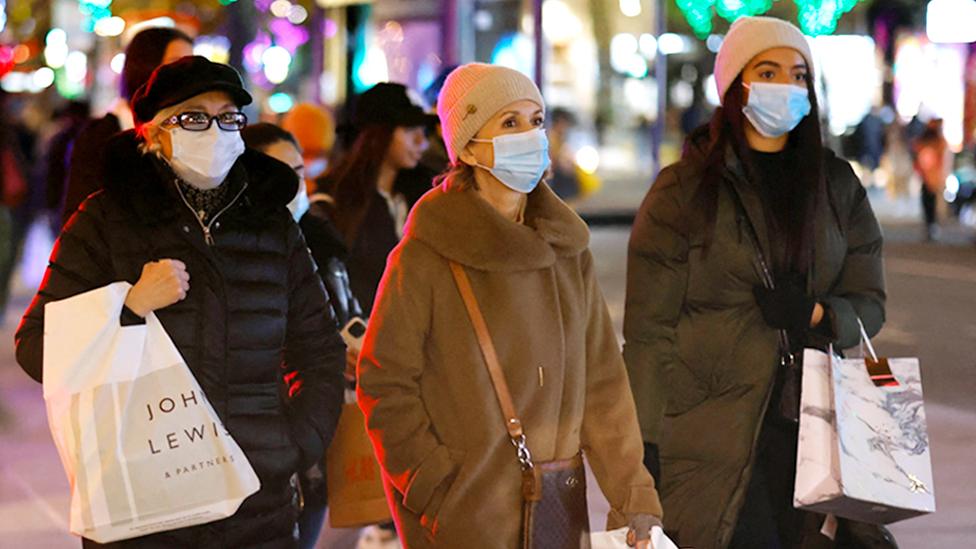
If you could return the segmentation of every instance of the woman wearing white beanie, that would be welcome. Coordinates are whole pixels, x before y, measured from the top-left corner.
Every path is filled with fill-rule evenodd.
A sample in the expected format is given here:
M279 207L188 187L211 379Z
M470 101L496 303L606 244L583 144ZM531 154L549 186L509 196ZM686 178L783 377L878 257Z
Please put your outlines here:
M791 358L802 357L803 347L846 349L859 343L858 318L871 336L879 331L886 315L881 232L863 189L848 164L822 146L811 52L806 38L791 24L771 17L744 17L733 24L716 57L715 76L722 103L708 126L690 135L681 161L662 171L637 214L629 246L624 352L648 456L660 455L660 464L648 464L657 473L669 528L681 542L699 549L829 547L834 543L820 533L825 517L793 510L792 495L796 463L799 367ZM837 535L837 547L859 547L857 526L844 523Z
M439 116L452 167L410 213L404 238L390 256L366 336L358 370L359 401L386 480L387 497L406 548L589 548L584 479L579 455L583 450L610 504L609 528L630 527L638 547L647 547L650 527L660 523L661 509L652 478L642 465L642 445L623 361L596 278L586 225L541 182L548 165L543 99L533 82L513 69L471 63L455 70L447 79L438 99ZM541 492L543 502L560 500L557 505L532 505L532 520L524 520L523 505ZM542 545L523 545L526 537L546 542Z

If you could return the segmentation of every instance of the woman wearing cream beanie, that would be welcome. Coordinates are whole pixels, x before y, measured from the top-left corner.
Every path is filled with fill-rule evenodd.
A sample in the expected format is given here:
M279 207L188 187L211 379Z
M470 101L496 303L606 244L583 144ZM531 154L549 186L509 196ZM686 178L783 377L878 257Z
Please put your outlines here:
M578 456L583 449L612 507L606 524L612 528L631 527L638 547L647 548L650 528L660 522L661 510L652 478L641 464L643 450L624 365L603 297L597 285L586 225L541 180L548 164L542 95L530 79L514 70L483 64L469 64L456 69L447 79L439 97L438 111L452 168L412 210L404 238L390 256L368 328L358 370L359 401L387 483L387 494L402 542L410 549L431 547L513 549L522 548L522 473L482 350L455 276L465 273L481 311L537 471L547 462L569 461L563 489L583 497L559 525L538 514L538 524L551 526L545 547L589 547L584 478Z
M806 37L791 23L768 17L745 17L734 22L718 53L714 70L722 104L708 125L689 135L681 161L662 171L638 212L630 239L624 329L624 353L648 455L660 455L659 479L669 527L682 543L700 549L834 547L833 540L821 534L824 516L793 509L800 366L789 357L802 357L804 347L845 349L860 343L859 318L871 336L881 330L885 307L881 232L865 193L849 164L822 147L812 56ZM862 547L857 525L842 521L836 536L837 547Z

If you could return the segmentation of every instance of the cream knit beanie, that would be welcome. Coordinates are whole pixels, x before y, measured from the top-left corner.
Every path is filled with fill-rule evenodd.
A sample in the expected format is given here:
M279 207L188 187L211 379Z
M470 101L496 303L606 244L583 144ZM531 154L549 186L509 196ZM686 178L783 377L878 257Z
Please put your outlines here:
M724 40L716 57L714 74L720 100L724 103L725 94L732 83L752 58L766 50L778 47L788 47L799 51L806 61L812 75L813 69L813 57L807 40L800 30L791 23L772 17L742 17L734 22Z
M516 70L505 67L480 63L470 63L459 67L448 75L438 96L437 109L446 148L451 162L456 164L459 154L486 122L507 105L520 100L530 100L544 108L544 102L540 91L531 79Z

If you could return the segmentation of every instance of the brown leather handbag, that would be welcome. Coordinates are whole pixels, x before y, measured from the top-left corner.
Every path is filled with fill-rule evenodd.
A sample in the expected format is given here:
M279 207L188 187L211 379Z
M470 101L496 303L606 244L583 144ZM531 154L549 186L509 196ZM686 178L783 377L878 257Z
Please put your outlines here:
M589 549L590 545L584 466L581 453L570 459L538 463L533 462L521 421L518 417L490 335L466 273L460 263L450 262L451 270L473 326L506 423L506 429L516 450L522 473L523 512L522 549Z

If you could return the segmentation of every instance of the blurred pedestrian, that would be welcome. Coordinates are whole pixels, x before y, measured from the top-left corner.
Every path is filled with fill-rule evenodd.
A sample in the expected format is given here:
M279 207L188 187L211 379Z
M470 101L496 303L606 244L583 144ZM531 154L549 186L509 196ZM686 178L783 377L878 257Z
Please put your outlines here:
M507 427L524 429L524 444L538 468L553 460L575 460L583 449L610 504L609 528L632 527L644 548L649 531L661 513L652 478L642 466L639 433L617 341L597 282L585 224L541 180L548 166L542 94L529 78L510 68L470 63L450 74L440 94L437 110L453 167L412 211L405 238L391 255L367 333L358 371L358 396L387 485L387 495L401 539L407 547L517 548L521 546L523 486L518 462L530 458L512 446L517 437ZM454 277L470 277L475 301L480 305L520 423L503 416L476 332ZM575 548L588 529L584 512L565 534ZM583 477L574 466L565 486L582 489Z
M943 120L936 118L929 121L925 128L912 144L914 155L914 167L922 182L920 193L923 214L924 228L924 238L928 241L934 241L938 236L938 226L937 207L939 199L943 194L946 180L951 171L953 163L951 151L943 133Z
M304 165L304 177L307 189L312 187L311 183L323 175L328 167L336 137L336 130L334 117L328 110L321 106L310 103L298 103L282 117L281 128L292 135L301 152Z
M551 176L549 183L552 190L563 200L570 200L580 195L580 182L577 172L575 157L572 149L567 142L571 129L576 125L576 118L569 110L562 108L554 108L550 114L550 121L547 134L549 143L549 154L551 161Z
M82 202L92 193L102 188L105 178L104 158L108 141L117 133L134 127L130 103L134 93L146 82L157 67L192 54L193 40L187 35L176 28L150 28L135 34L125 51L125 57L120 84L120 97L114 102L106 115L93 121L81 130L73 142L71 149L67 180L61 213L62 225L72 216Z
M865 192L850 165L823 147L810 48L804 35L792 24L768 17L743 17L733 24L718 53L714 70L722 104L706 127L689 136L682 159L659 175L639 210L630 238L624 328L624 354L644 436L646 465L658 476L669 528L681 543L701 549L775 547L792 548L831 541L819 534L825 517L793 509L792 499L796 460L799 381L780 361L809 347L845 349L860 343L859 319L870 336L878 333L885 319L885 298L881 231ZM842 525L838 544L858 526ZM789 333L787 346L780 345L779 330ZM775 280L774 289L763 284L766 278Z
M341 234L349 252L347 263L353 293L358 299L366 315L370 313L376 292L388 255L401 238L408 211L420 196L431 186L429 180L421 189L400 177L403 172L416 167L428 144L426 135L436 118L428 114L408 96L407 87L393 83L380 83L366 91L357 99L354 120L357 136L350 149L337 165L332 166L317 184L318 189L328 194L332 201L328 216Z
M8 109L8 94L0 89L0 325L4 321L11 277L15 264L17 246L19 242L18 231L14 224L13 210L21 205L28 195L29 187L25 161L18 137L18 133L12 123L12 116Z
M429 146L422 157L420 166L436 176L443 172L449 167L450 161L439 123L437 122L435 131L429 133ZM438 96L448 75L456 69L457 65L452 64L444 67L435 79L424 91L424 99L430 107L430 112L436 114Z
M289 167L244 147L239 133L247 121L240 108L252 102L236 70L200 57L187 57L160 67L132 99L136 128L113 137L106 150L106 188L88 198L65 226L45 278L16 335L17 362L36 380L43 380L44 305L122 280L132 283L121 323L138 325L151 310L159 318L228 431L242 449L262 484L229 519L128 540L111 547L293 547L299 501L295 474L318 461L331 440L342 403L344 347L328 308L327 298L298 227L285 206L295 195L299 181ZM288 399L281 398L281 375L289 379ZM86 548L99 545L85 539Z
M880 166L882 157L885 151L886 143L886 124L881 115L881 108L875 106L864 116L855 129L854 135L858 148L858 162L869 172L873 172Z
M46 208L50 214L51 228L54 234L60 233L62 205L67 178L68 162L72 144L85 125L89 123L90 107L88 101L69 101L57 116L57 121L61 128L51 139L48 144L46 154Z
M318 272L327 290L338 327L342 327L353 318L362 316L362 312L349 286L349 277L343 261L347 253L340 236L331 225L321 207L313 209L306 192L305 183L305 167L302 151L296 138L284 129L269 123L261 123L247 126L241 133L246 145L290 166L302 181L297 193L287 207L301 228L310 252L318 267ZM314 549L323 525L327 503L327 495L324 460L320 461L299 475L304 505L299 520L299 546L304 549Z

